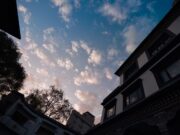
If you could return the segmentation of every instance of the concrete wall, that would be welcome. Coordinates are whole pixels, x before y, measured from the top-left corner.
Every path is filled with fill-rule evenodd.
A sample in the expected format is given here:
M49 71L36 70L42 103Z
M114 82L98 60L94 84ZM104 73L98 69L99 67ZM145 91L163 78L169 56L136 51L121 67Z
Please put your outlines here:
M120 92L115 98L117 99L116 106L116 115L122 112L123 112L123 96Z
M45 119L34 113L29 110L20 100L16 100L18 101L13 104L12 105L3 116L0 117L0 123L7 127L10 131L14 131L16 133L20 135L25 135L23 134L30 135L35 135L36 132L42 124L44 122L45 122L55 127L57 129L53 131L55 134L56 135L63 135L64 133L65 132L70 134L68 135L72 135L75 134L71 132L63 128L62 128L54 123L51 122L46 119ZM29 113L35 117L35 120L28 119L28 120L24 125L20 125L14 121L11 117L12 114L18 109L17 106L20 105ZM24 113L26 113L25 111ZM4 135L6 135L5 133Z
M120 84L121 86L124 82L124 75L122 73L120 76Z
M137 60L138 64L139 69L140 68L144 66L148 61L148 58L145 52L143 52L138 58Z
M179 17L168 27L168 31L169 30L175 34L176 34L176 35L180 33L180 17Z
M139 77L142 79L142 80L144 91L146 97L147 97L156 92L157 90L158 92L159 87L158 86L155 78L153 73L152 72L148 70L149 71L147 71Z

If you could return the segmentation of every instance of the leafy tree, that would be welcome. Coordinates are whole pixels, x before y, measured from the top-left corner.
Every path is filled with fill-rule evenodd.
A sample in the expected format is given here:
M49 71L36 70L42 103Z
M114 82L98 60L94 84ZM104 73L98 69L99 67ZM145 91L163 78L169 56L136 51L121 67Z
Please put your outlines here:
M26 101L36 110L48 116L49 117L54 119L60 122L62 122L66 121L69 117L72 110L72 107L70 103L69 104L69 100L64 98L64 94L62 90L57 88L54 86L50 86L49 89L39 90L40 89L35 89L33 93L32 93L26 97Z
M0 92L1 94L12 91L13 90L18 90L23 86L23 82L26 76L25 71L21 64L20 65L19 60L21 56L21 54L17 46L13 40L6 34L4 32L0 31Z

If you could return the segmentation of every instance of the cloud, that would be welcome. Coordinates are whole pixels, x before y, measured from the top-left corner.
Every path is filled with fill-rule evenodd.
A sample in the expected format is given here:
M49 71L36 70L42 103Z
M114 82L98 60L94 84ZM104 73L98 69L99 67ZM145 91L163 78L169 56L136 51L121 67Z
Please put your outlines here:
M23 5L19 5L18 7L18 11L23 13L24 14L28 13L27 12L27 8L24 6Z
M150 12L154 13L155 12L154 7L153 7L156 2L154 1L150 2L146 5L146 7Z
M126 45L126 52L130 54L131 53L134 51L137 45L136 42L136 37L137 39L136 35L137 31L135 26L131 25L129 26L125 29L124 34Z
M100 13L104 16L106 16L112 19L113 22L117 22L120 23L124 20L126 19L126 15L124 11L120 9L119 5L114 4L114 5L109 3L105 3L99 10Z
M76 90L74 96L75 94L75 96L79 101L78 103L74 104L75 109L82 113L88 111L94 111L99 104L98 101L98 96L93 93L88 91Z
M112 70L111 72L109 68L105 68L104 71L105 75L107 79L112 80L113 75L112 77Z
M101 63L102 57L101 53L100 52L96 50L92 50L91 54L89 55L88 62L90 64L96 65Z
M18 11L23 14L24 23L28 25L30 24L31 12L29 12L27 8L23 5L19 5L18 7Z
M60 15L63 19L65 22L69 22L70 21L70 17L72 10L72 6L70 2L68 1L70 0L52 0L53 4L57 7L58 7L58 11Z
M132 53L135 49L150 31L153 25L154 25L154 21L149 18L145 16L143 17L138 17L133 20L133 24L131 24L124 28L123 32L123 36L125 41L125 47L126 51L128 54Z
M77 53L78 51L79 45L77 41L73 41L71 42L72 46L72 51Z
M38 68L37 67L36 72L44 76L48 76L48 72L44 69L42 68Z
M55 40L54 35L53 35L55 31L54 27L50 27L43 30L43 40L44 42L43 47L50 52L53 53L55 52L55 46L57 46L57 44Z
M91 49L86 42L85 42L81 40L80 43L81 48L85 50L87 53L88 54L90 54L91 50Z
M87 68L83 71L81 71L79 75L75 77L74 78L74 84L78 86L82 85L83 84L92 84L90 85L94 84L98 84L99 82L98 77L98 73L94 72L89 68Z
M118 51L116 49L112 48L108 49L108 53L107 51L108 55L108 59L112 59L114 57L118 55Z
M57 64L61 67L66 68L64 69L69 70L73 68L74 66L70 59L66 58L64 59L60 58L57 60Z
M76 8L80 8L81 4L80 1L82 0L74 0L74 4Z
M55 51L55 49L53 45L51 44L43 44L42 46L46 49L52 53L56 52Z

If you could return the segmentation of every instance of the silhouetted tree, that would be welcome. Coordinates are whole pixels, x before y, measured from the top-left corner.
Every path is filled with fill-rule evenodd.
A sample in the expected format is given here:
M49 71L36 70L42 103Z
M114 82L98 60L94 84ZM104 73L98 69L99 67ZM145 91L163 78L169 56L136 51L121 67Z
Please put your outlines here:
M62 122L66 121L69 117L72 110L72 107L70 103L69 104L69 100L64 98L64 94L62 90L57 88L54 86L50 86L49 89L39 90L40 89L33 90L35 91L26 97L26 101L36 110L48 116L49 117L54 119L60 122Z
M18 90L22 87L23 83L24 80L26 76L25 71L21 64L19 62L20 56L21 58L21 53L20 53L18 48L14 41L6 34L4 32L0 31L0 91L1 95L3 93L9 92L13 90Z

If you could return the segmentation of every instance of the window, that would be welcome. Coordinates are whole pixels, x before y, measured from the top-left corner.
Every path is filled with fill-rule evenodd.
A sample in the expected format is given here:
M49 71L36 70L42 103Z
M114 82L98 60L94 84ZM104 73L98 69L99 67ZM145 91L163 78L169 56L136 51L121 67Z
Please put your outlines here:
M135 84L134 84L129 88L123 92L124 100L124 107L126 107L132 104L137 102L143 98L144 98L144 92L142 86L142 82L141 80L137 80L139 81L135 82Z
M112 107L107 110L107 116L108 118L114 115L115 113L115 106Z
M13 120L19 124L20 125L24 125L28 120L23 114L18 111L15 111L17 112L13 112L15 113L11 116Z
M166 31L160 35L158 39L154 42L152 46L150 46L149 50L148 48L148 53L150 57L154 56L159 52L166 47L171 40L171 38L172 40L174 36L175 35L170 32L170 31Z
M125 71L124 76L124 80L126 80L130 78L138 69L138 66L136 62L135 62Z
M116 99L112 100L109 104L105 105L104 109L105 107L105 119L108 119L114 116L116 111Z
M152 70L155 75L156 79L157 77L157 81L159 85L160 86L161 86L173 80L180 75L180 56L179 54L180 48L178 48L174 51L176 52L173 52L167 57L154 67L153 68Z
M36 135L54 135L54 133L48 129L46 128L41 126L38 130L37 129Z
M178 60L174 62L170 65L169 65L163 69L162 70L161 72L160 70L160 75L161 79L163 82L167 82L172 79L179 75L180 73L180 59L178 59Z
M42 124L38 130L37 129L36 135L54 135L54 131L56 131L56 127L55 127L49 123L45 122L42 122Z

